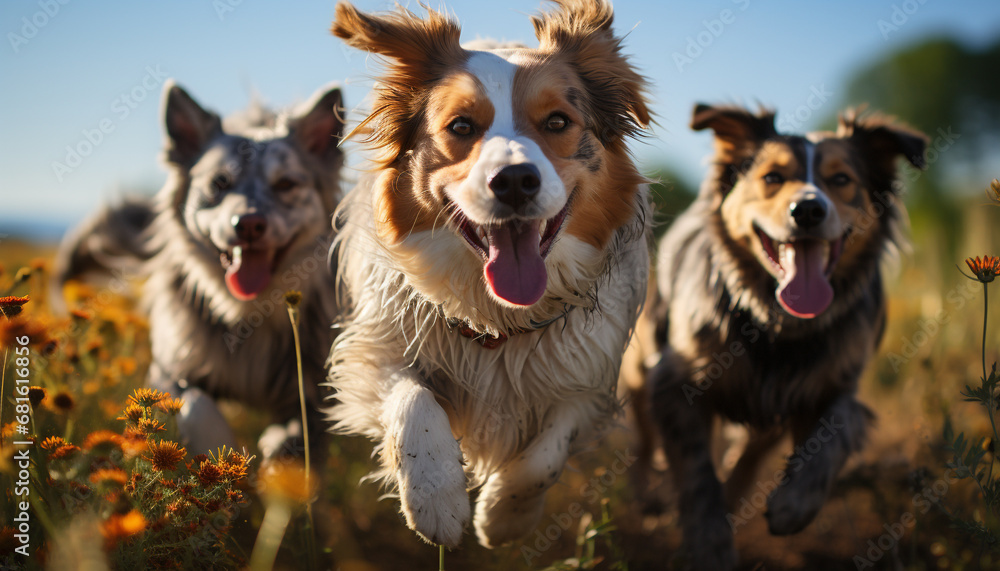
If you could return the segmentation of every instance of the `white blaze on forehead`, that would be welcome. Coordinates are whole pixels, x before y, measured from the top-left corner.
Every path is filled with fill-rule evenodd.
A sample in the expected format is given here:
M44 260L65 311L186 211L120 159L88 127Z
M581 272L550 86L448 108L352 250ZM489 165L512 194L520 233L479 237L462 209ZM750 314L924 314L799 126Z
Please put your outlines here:
M806 184L800 192L803 194L803 200L814 199L821 201L829 208L831 205L829 200L825 193L818 187L815 176L816 166L816 144L809 140L804 140L805 162L806 172L804 180Z
M490 177L507 165L530 163L537 167L541 176L541 186L535 199L533 208L524 213L527 218L546 219L555 216L563 207L567 198L565 188L556 170L535 141L516 129L515 113L520 112L515 106L513 90L514 78L523 57L518 50L502 50L498 52L472 51L465 68L477 78L494 109L493 122L482 136L479 156L465 179L448 187L446 191L468 217L475 223L486 223L495 218L499 204L488 185Z

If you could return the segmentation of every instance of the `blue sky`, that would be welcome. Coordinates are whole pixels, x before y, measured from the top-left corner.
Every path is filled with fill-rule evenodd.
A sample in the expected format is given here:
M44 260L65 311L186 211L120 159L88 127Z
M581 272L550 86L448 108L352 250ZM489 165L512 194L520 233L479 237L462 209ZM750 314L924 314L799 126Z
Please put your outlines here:
M362 54L344 47L328 31L335 4L332 0L287 2L256 0L176 0L168 2L53 0L4 0L0 5L0 82L0 187L3 197L0 226L16 219L66 223L80 219L105 200L135 189L158 189L166 176L156 160L161 144L159 97L163 77L174 77L205 106L226 114L246 105L254 91L274 107L297 103L331 80L342 82L348 107L362 109L377 66ZM619 0L615 3L617 32L627 34L626 51L652 83L652 106L659 122L648 139L634 147L642 165L670 164L692 183L700 178L711 141L708 135L691 133L686 126L695 101L763 103L779 109L779 124L791 130L809 130L841 104L841 87L851 71L891 50L935 34L950 33L975 46L1000 38L1000 1L891 0L808 1L720 0L686 2ZM542 7L540 0L455 0L443 4L463 22L463 39L489 37L535 43L528 17ZM86 148L89 133L91 151L74 166L67 162L67 146ZM360 0L355 4L366 10L388 10L393 4L385 0ZM360 150L348 147L356 163ZM70 169L53 168L57 161Z

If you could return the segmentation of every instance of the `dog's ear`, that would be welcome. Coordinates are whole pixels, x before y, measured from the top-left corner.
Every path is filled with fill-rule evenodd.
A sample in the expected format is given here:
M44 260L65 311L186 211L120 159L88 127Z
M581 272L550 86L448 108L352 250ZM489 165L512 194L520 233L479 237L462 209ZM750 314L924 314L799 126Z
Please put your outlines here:
M334 158L340 154L338 144L344 128L342 94L339 86L329 85L315 92L311 98L298 108L289 121L289 129L298 145L307 152L324 160Z
M593 110L590 115L595 118L598 137L605 146L621 144L625 137L634 136L651 123L651 114L645 98L647 89L646 80L635 70L622 53L622 42L612 31L613 9L607 0L553 0L557 9L531 18L542 51L564 54L579 72L588 93Z
M695 106L691 121L691 128L696 131L711 129L715 137L716 153L720 163L735 163L754 153L762 141L776 135L774 124L774 112L763 108L757 115L744 108L733 106L716 106L700 103Z
M878 113L862 113L864 108L852 108L845 111L840 115L837 133L838 137L847 138L859 149L867 165L875 187L879 189L890 190L896 175L896 158L902 156L913 166L922 169L926 167L925 149L929 139L925 134L900 124L884 114Z
M418 135L422 105L419 98L427 85L443 76L446 70L465 59L466 53L460 44L460 28L458 23L439 12L426 8L427 16L422 19L399 5L395 12L373 14L360 12L348 2L339 2L337 6L331 32L350 46L378 54L391 60L388 70L379 79L373 112L345 137L349 138L356 133L367 133L370 146L384 153L376 162L385 167L400 159L415 143Z
M162 114L164 122L164 128L167 138L165 151L166 161L180 165L190 164L201 154L208 142L221 133L221 122L217 114L204 109L183 89L172 80L167 80L164 86L162 101Z
M334 21L330 31L350 46L380 54L415 68L434 66L436 58L446 53L460 51L460 28L457 22L434 10L428 9L425 20L399 5L395 12L376 14L363 13L347 2L339 2L336 7Z

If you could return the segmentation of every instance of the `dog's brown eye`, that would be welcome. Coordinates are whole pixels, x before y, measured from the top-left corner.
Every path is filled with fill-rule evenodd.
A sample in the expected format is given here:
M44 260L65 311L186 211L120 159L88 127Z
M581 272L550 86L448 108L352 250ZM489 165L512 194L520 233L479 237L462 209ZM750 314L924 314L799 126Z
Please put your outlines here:
M785 177L779 173L775 172L770 172L763 176L764 182L769 185L774 184L783 184L785 181Z
M851 178L847 174L843 173L837 173L828 179L828 184L832 186L844 186L852 182Z
M272 189L276 192L286 192L298 186L298 182L288 177L282 177L272 184Z
M460 136L467 136L472 134L474 130L472 123L466 118L461 117L454 120L448 127L451 132Z
M210 187L213 193L220 193L230 189L232 187L233 181L232 176L226 173L219 173L213 177L210 183Z
M569 122L568 118L564 115L559 113L554 113L547 119L545 127L549 132L559 132L564 130L568 126Z

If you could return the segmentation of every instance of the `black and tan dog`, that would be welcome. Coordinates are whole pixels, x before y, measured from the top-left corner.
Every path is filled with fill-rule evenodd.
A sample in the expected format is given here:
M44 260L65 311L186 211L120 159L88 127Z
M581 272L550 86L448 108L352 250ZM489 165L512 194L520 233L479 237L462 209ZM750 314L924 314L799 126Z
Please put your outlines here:
M737 505L755 478L758 461L790 432L796 447L788 462L768 500L766 515L771 533L781 535L800 532L817 514L848 456L861 448L871 414L855 397L858 378L881 338L886 315L879 261L898 244L898 225L904 213L896 187L896 158L901 155L916 167L923 167L926 138L877 114L859 115L851 110L841 116L837 131L794 136L776 133L773 112L752 113L742 108L697 105L692 122L694 130L712 129L715 137L714 166L695 203L678 218L660 245L658 262L659 328L663 333L662 358L650 374L653 411L678 490L681 519L693 566L698 569L730 569L737 561L727 507ZM752 438L723 491L708 450L715 417L747 425Z

